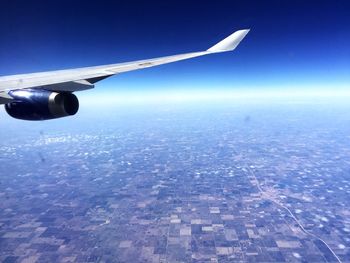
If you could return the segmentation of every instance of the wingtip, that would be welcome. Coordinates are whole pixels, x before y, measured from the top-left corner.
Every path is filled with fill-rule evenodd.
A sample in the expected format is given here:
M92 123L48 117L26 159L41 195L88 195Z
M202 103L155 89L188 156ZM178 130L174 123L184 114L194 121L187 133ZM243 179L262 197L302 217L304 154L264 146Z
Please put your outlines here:
M221 52L230 51L234 50L247 34L249 33L250 29L244 29L236 31L218 43L207 50L207 51L212 52Z

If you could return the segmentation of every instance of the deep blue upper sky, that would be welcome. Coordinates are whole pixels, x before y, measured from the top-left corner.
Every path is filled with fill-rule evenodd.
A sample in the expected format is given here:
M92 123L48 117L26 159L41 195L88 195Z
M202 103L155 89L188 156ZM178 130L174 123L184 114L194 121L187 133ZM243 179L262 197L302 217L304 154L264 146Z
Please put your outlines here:
M100 83L101 92L115 88L127 90L134 89L139 90L164 88L175 89L183 87L208 88L260 88L271 87L278 88L299 86L304 87L330 87L347 86L350 82L350 2L338 0L320 1L311 0L275 1L184 1L180 0L162 1L76 1L2 0L0 12L0 74L5 75L121 62L194 51L204 50L236 30L251 27L251 31L235 52L210 56L120 75Z

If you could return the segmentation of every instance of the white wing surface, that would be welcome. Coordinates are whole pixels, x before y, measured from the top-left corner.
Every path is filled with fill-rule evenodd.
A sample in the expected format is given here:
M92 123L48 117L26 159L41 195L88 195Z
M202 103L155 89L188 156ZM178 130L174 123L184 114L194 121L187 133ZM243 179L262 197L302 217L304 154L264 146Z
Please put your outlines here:
M248 29L236 31L232 34L212 47L205 51L182 54L151 59L122 63L80 68L54 71L6 76L0 77L0 103L6 103L10 98L7 93L12 90L35 88L39 88L54 91L64 91L73 92L93 88L96 82L113 75L129 71L156 66L164 64L201 56L216 53L230 51L234 50L240 42L246 35L249 31Z

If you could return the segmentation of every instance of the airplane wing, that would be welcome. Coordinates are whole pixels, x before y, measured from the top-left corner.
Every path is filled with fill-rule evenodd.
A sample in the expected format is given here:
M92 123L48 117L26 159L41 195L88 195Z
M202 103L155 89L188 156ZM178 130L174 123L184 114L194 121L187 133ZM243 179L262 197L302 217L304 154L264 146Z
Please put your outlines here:
M99 66L62 70L37 73L6 76L0 77L0 104L5 104L13 99L8 94L10 91L22 89L33 89L38 88L51 91L62 91L71 92L89 89L93 88L95 83L101 80L116 74L160 65L187 59L215 53L230 51L234 50L249 31L249 29L237 31L215 45L205 51L196 52L170 56L137 61Z

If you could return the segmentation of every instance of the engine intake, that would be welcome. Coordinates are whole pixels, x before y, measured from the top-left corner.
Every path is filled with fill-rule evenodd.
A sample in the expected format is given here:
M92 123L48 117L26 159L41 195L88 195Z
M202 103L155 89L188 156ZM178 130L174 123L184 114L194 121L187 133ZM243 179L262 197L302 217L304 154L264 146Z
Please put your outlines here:
M76 114L79 108L79 102L77 98L74 94L67 92L61 92L61 93L44 90L34 89L29 89L25 90L18 90L10 91L9 95L15 100L5 105L5 109L9 115L15 118L25 120L45 120L59 118Z

